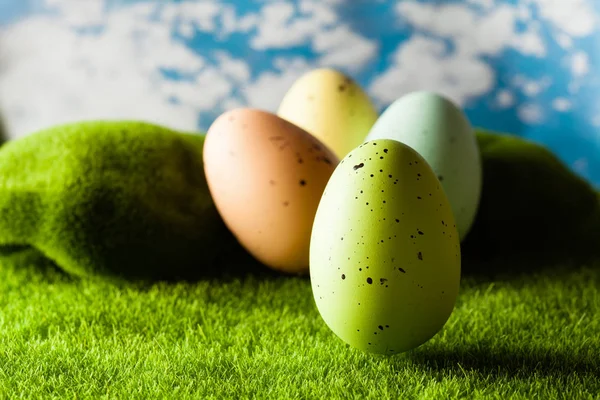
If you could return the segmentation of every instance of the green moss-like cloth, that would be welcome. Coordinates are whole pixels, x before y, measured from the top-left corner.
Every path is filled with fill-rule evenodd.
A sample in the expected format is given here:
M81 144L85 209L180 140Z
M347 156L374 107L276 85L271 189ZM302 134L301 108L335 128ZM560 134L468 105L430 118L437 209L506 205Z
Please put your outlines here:
M464 258L485 261L494 260L520 262L559 263L567 261L582 262L600 259L600 195L591 185L571 172L555 155L543 146L510 134L501 134L478 130L477 137L483 162L483 185L480 206L472 229L462 246Z
M0 263L53 263L70 274L82 276L115 276L156 279L199 278L233 272L261 271L260 267L242 249L223 223L211 199L203 172L202 153L204 136L177 132L153 125L135 122L88 122L58 126L9 142L0 148ZM475 223L463 246L463 254L466 260L523 260L531 265L530 260L556 260L582 256L600 259L600 210L598 194L590 185L570 172L552 153L540 146L514 136L478 131L477 135L483 158L484 180L481 204ZM473 270L473 265L485 265L466 262L465 271Z
M204 136L180 133L150 124L134 122L87 122L59 126L7 143L0 150L0 256L13 261L22 258L48 259L69 273L81 276L95 275L169 279L213 275L229 265L239 263L240 247L224 225L211 199L203 171L202 152Z

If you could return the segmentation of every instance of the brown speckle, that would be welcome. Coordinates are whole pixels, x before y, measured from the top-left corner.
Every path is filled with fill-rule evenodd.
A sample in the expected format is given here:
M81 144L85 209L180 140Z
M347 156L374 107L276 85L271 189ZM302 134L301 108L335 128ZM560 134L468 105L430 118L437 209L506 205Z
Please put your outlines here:
M353 166L353 170L357 170L363 167L364 167L364 163L361 163Z
M406 272L403 268L398 268L399 271L403 273L407 273Z
M419 260L423 260L422 252L418 252L417 255L417 256Z
M300 186L304 186L306 185L306 181L302 179L302 180L299 181Z
M372 284L372 278L370 277L367 278L367 283L370 284Z

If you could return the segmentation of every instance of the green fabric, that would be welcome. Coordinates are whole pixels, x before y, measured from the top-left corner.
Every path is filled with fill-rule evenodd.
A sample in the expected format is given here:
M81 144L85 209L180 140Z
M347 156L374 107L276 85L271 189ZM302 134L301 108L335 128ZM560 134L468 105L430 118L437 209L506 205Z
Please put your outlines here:
M550 262L559 264L570 261L578 263L600 258L600 196L590 184L570 171L557 157L543 146L509 134L501 134L479 130L477 136L482 156L483 172L483 185L480 206L472 229L462 246L464 258L488 262L495 261L505 264L507 260L526 263L530 269L534 260L542 264ZM467 272L470 266L467 262Z
M0 150L0 257L12 262L35 259L50 259L68 273L81 276L97 275L160 279L201 277L221 272L243 253L221 220L209 194L203 171L202 150L204 136L179 133L154 125L135 122L87 122L54 127L5 144Z
M224 225L211 199L204 176L202 158L203 135L180 133L151 124L135 122L87 122L58 126L9 142L0 147L0 264L53 263L70 274L81 276L114 276L149 279L193 279L232 273L268 270L251 260ZM531 258L542 262L600 258L600 205L598 193L587 183L572 173L551 153L541 146L511 135L477 131L477 137L482 151L484 180L481 204L475 223L463 246L464 271L488 270L491 260L507 260L524 261L531 269Z

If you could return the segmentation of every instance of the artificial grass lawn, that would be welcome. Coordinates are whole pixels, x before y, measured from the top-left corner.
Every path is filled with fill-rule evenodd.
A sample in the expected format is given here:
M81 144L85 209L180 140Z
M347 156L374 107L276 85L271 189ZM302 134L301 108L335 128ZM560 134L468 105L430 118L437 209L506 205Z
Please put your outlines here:
M455 312L441 333L416 351L394 357L372 356L347 347L329 331L315 308L308 279L269 274L242 252L218 216L202 174L202 138L135 122L111 123L99 122L56 127L0 147L0 398L248 398L453 398L462 396L494 398L597 398L600 394L600 294L600 263L584 260L600 259L600 196L591 186L568 171L549 151L514 137L478 132L477 137L482 154L484 174L482 200L475 225L463 246L463 286ZM134 283L136 278L177 279L185 277L197 283ZM503 279L483 275L512 271L531 275ZM548 263L563 265L562 270L547 271Z
M487 398L593 399L600 395L600 294L600 268L592 266L545 271L529 275L489 279L464 277L457 307L443 330L433 339L415 351L390 357L369 355L346 346L329 331L315 308L308 278L256 274L188 283L137 283L73 278L55 270L0 264L0 398L250 398L416 398L431 399L464 397Z

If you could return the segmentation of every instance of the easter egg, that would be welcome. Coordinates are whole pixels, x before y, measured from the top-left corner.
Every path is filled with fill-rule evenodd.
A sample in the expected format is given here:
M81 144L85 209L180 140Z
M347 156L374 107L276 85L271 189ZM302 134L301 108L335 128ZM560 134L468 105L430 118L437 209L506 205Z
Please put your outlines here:
M473 129L463 112L449 99L432 92L421 91L408 94L395 101L385 110L369 132L367 140L387 138L397 140L410 146L425 158L442 184L452 207L461 241L465 238L471 228L478 210L482 187L482 164L479 150Z
M279 116L303 128L316 137L333 150L341 160L348 152L363 142L378 116L376 109L367 95L353 79L336 70L325 68L310 71L296 81L285 95L277 112Z
M320 315L331 330L347 344L367 352L383 354L394 354L415 348L429 340L443 327L453 310L459 289L461 265L459 238L450 204L435 174L423 157L407 145L394 140L385 139L366 142L348 154L336 168L327 185L317 210L312 232L310 254L310 275L313 294Z
M320 197L328 180L339 160L329 149L307 132L274 114L255 109L241 108L229 111L219 116L209 128L204 145L204 169L210 192L218 211L226 224L243 247L259 261L276 270L292 273L308 273L309 249L312 225Z

